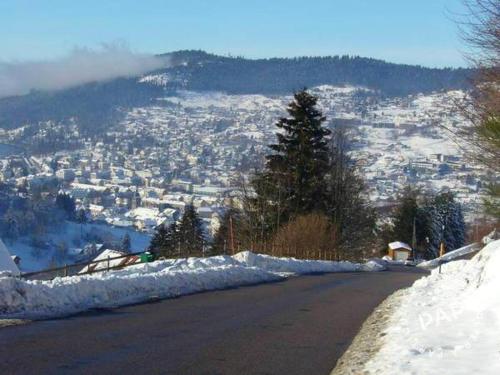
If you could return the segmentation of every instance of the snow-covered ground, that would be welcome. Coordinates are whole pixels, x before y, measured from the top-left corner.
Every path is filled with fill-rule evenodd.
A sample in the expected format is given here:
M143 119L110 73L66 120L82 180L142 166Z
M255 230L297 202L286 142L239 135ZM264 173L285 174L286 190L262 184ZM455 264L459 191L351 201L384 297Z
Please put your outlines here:
M496 375L500 373L500 240L488 244L472 260L459 260L444 264L441 273L436 269L429 276L416 281L412 287L403 292L400 306L394 311L382 336L381 349L366 364L364 373L390 375L417 374L421 375L432 374L467 375L471 374Z
M87 244L92 242L85 237L93 237L100 238L102 242L115 242L119 243L126 233L131 237L131 247L132 251L137 252L143 251L148 247L150 240L150 235L146 233L136 231L132 229L115 227L107 224L89 223L82 226L76 223L67 221L61 226L46 233L44 237L44 241L47 245L45 249L38 249L33 246L31 237L21 237L14 241L7 241L5 244L11 255L16 255L21 258L20 267L21 271L26 272L31 272L41 270L60 265L75 263L72 254L77 248L81 248ZM59 254L56 248L62 244L67 248L67 254Z
M243 252L232 256L217 256L206 258L196 258L165 260L131 266L125 269L94 274L59 278L49 281L28 281L13 277L5 273L0 275L0 318L22 318L30 319L62 316L96 308L106 308L146 301L155 298L168 298L198 292L280 280L291 275L328 272L383 271L385 267L375 262L361 264L346 262L299 260L292 258L280 258Z

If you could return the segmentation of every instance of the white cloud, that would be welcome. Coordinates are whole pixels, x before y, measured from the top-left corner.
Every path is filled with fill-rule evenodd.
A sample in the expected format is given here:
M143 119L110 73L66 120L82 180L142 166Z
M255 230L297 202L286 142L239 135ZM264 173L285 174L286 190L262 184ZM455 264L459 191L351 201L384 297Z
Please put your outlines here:
M0 97L28 94L30 90L57 90L72 87L91 82L108 80L120 77L131 77L164 67L169 63L166 59L149 54L135 53L122 44L107 44L98 49L76 48L67 56L57 60L45 61L0 62Z

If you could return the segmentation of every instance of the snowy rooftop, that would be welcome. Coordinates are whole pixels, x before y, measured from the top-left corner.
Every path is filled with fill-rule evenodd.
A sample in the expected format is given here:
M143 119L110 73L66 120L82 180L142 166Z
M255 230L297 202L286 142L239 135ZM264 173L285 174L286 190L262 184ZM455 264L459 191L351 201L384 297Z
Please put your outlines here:
M388 245L391 250L399 249L403 248L411 251L412 249L409 245L403 242L399 241L394 241L396 242L392 242Z

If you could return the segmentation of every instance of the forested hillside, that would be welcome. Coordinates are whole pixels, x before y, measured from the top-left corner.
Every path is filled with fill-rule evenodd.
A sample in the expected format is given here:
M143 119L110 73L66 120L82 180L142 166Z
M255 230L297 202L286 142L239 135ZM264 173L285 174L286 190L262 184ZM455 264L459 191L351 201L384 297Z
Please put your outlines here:
M0 127L6 129L16 128L22 125L51 120L57 122L74 118L83 133L94 133L114 122L120 113L118 109L146 105L166 93L171 93L179 89L199 91L222 91L233 94L257 93L262 94L278 94L291 93L305 87L311 87L323 84L363 86L377 90L384 96L395 96L444 90L466 88L470 71L466 69L433 69L416 66L395 64L369 58L342 56L258 59L254 60L237 57L226 57L214 55L201 51L179 51L163 55L168 58L169 64L167 68L151 73L152 77L165 77L162 81L121 78L106 82L92 83L69 89L53 92L34 91L27 95L0 99Z
M434 69L417 66L390 63L370 58L345 56L311 57L256 59L247 59L239 57L222 57L199 51L181 51L163 55L170 57L175 67L167 70L175 77L186 77L185 88L193 90L218 90L230 93L280 93L296 91L302 88L323 84L342 85L346 84L364 86L381 91L384 95L406 95L419 92L425 93L434 91L467 87L467 77L470 72L466 69Z

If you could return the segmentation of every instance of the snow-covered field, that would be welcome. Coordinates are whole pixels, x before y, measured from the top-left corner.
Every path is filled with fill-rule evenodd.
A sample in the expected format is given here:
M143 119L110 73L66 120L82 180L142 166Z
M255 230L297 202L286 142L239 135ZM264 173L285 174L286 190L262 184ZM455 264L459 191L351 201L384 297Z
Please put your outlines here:
M370 374L398 375L409 374L451 374L455 375L484 374L496 375L500 373L500 239L489 244L470 260L460 260L442 265L442 274L436 268L429 276L416 281L412 287L404 291L401 304L394 312L383 335L381 349L365 366L365 373Z
M300 260L292 258L280 258L243 252L232 256L218 256L206 258L196 258L165 260L131 266L122 270L104 272L96 274L58 278L51 281L28 281L13 277L6 273L0 275L0 318L15 318L32 319L62 316L97 308L107 308L147 301L151 299L173 297L198 292L280 280L292 275L329 272L382 271L385 267L373 261L362 264L343 262Z

